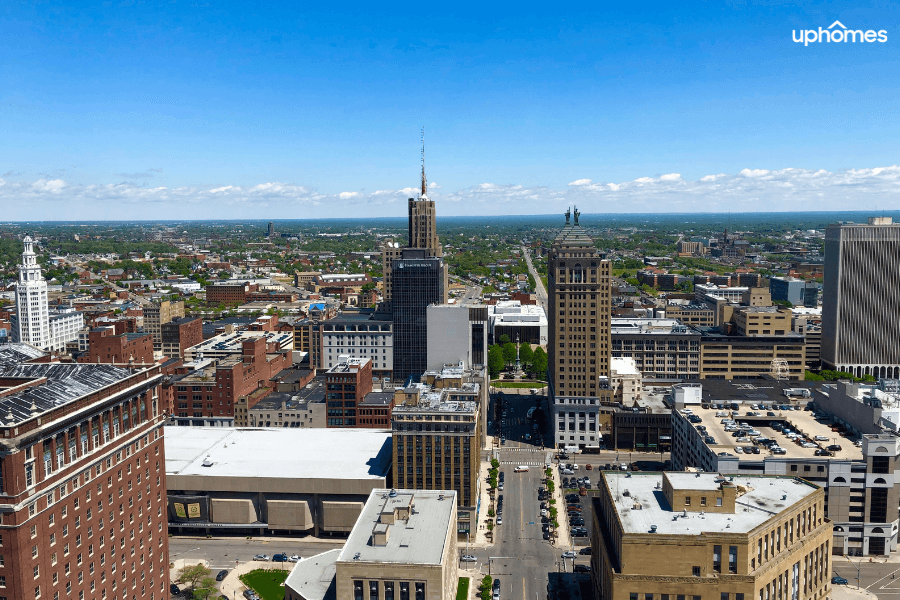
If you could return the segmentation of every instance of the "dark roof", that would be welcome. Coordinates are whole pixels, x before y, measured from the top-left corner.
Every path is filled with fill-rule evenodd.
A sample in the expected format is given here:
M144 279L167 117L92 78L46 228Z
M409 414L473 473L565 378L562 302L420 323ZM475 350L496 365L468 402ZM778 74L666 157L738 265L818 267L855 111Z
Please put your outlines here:
M281 383L295 383L304 379L312 373L312 369L287 368L278 372L272 379Z
M746 336L735 334L730 335L722 333L718 327L704 327L690 326L694 329L700 331L702 339L720 339L732 342L741 342L752 343L755 341L783 341L786 343L791 343L802 342L804 337L801 333L787 332L782 335L760 335Z
M362 401L358 403L359 406L368 405L386 406L389 405L393 398L394 394L391 392L369 392Z
M717 380L705 379L700 382L702 386L702 402L716 401L771 402L787 403L787 398L783 393L783 389L800 388L809 389L811 393L827 382L802 381L798 380L782 381L771 379L746 380L742 381L730 380Z
M47 355L44 351L27 344L10 342L8 343L0 344L0 368L14 366Z
M0 421L6 424L19 423L126 379L132 374L129 370L108 364L41 363L0 366L0 377L9 378L34 379L44 377L49 381L0 399Z
M125 338L126 336L127 341L132 341L146 336L148 337L152 337L150 333L125 333Z

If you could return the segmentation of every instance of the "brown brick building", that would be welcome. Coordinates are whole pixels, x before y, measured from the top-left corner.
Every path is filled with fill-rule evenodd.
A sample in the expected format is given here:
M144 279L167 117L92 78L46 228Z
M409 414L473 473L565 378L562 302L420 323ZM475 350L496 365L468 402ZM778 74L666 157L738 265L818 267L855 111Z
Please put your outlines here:
M123 333L116 336L114 328L95 328L88 333L89 347L88 353L79 357L78 362L83 363L116 363L123 364L133 361L138 364L145 363L150 364L154 363L153 354L153 337L148 333Z
M325 373L327 412L327 427L357 427L358 405L372 390L372 361L368 358L347 357Z
M158 399L162 376L157 365L143 365L126 368L105 364L7 364L0 369L0 411L3 415L0 431L0 556L0 597L12 599L48 599L65 598L158 600L169 596L165 466L161 405Z
M259 288L258 284L250 284L247 282L243 281L239 282L215 283L206 286L206 298L207 306L214 306L223 305L227 306L238 305L246 303L249 294L258 292Z
M165 355L171 358L183 357L186 349L203 341L202 320L198 317L180 317L162 325L161 329L162 351Z
M241 355L211 360L199 361L177 368L176 374L168 384L175 387L172 413L181 424L204 425L247 426L247 410L269 394L278 382L270 382L278 373L291 366L290 351L281 351L274 342L269 349L265 338L259 337L243 341Z

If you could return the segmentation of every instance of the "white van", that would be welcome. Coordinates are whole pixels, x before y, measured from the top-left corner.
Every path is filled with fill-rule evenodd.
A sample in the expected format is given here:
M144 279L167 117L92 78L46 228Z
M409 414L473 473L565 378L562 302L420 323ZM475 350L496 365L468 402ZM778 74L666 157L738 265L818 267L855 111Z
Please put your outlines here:
M520 466L515 467L514 472L518 473L523 472L528 472L530 467L522 465L518 465Z

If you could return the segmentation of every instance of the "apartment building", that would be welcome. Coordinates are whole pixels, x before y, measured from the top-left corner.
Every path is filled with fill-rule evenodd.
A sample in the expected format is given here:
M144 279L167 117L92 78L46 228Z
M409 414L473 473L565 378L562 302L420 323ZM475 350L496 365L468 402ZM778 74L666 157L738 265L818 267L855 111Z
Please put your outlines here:
M161 325L161 350L163 354L171 358L179 358L184 356L185 350L203 342L202 321L199 317L177 317Z
M116 336L114 327L98 327L87 331L87 352L78 358L79 363L117 363L124 364L130 361L140 364L154 362L153 349L153 337L147 333L124 333Z
M372 365L373 377L390 378L393 372L394 356L393 340L395 335L391 314L377 313L369 308L357 311L344 311L341 315L318 324L318 330L310 331L311 364L323 369L330 369L339 363L341 356L370 359ZM318 350L319 362L311 362L317 353L315 349L317 336L321 344Z
M639 473L607 471L600 477L600 494L592 499L592 576L595 600L653 600L714 598L724 600L775 600L787 598L810 600L824 597L830 590L831 521L825 517L823 489L797 477L745 476L723 477L714 473Z
M158 398L162 376L158 365L137 365L127 368L106 364L50 364L4 364L0 369L4 389L0 395L0 413L4 414L0 428L0 510L3 516L0 526L2 564L0 571L0 597L48 599L64 598L161 600L168 597L169 583L163 432L164 407Z
M183 301L163 301L158 304L151 304L143 308L144 326L144 332L149 333L153 336L154 351L162 351L162 325L171 321L172 319L184 317L184 305Z
M698 378L700 371L700 332L671 318L650 318L644 319L612 318L610 326L612 357L633 358L637 368L645 379L669 380Z
M358 410L357 406L372 390L372 361L368 358L360 358L345 356L341 356L337 364L325 372L324 376L326 388L327 412L327 427L357 427Z
M480 483L479 470L482 441L481 429L483 425L479 417L478 391L452 388L435 389L423 383L396 390L392 417L394 481L398 487L420 490L456 490L459 504L458 532L462 535L473 531L477 521L478 499Z

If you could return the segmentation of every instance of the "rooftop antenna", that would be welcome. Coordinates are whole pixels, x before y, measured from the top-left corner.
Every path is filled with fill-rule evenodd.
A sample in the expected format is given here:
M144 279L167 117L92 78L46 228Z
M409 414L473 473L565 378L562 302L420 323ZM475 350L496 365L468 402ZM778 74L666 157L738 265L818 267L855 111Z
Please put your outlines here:
M426 199L427 195L427 184L424 165L425 159L424 132L424 125L421 130L421 142L422 146L421 153L421 197Z

